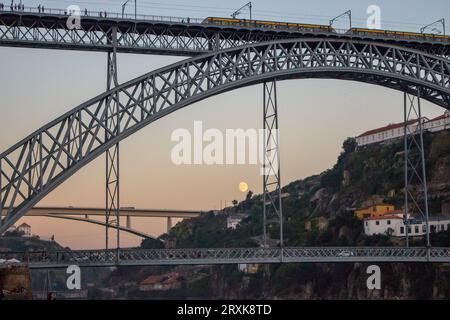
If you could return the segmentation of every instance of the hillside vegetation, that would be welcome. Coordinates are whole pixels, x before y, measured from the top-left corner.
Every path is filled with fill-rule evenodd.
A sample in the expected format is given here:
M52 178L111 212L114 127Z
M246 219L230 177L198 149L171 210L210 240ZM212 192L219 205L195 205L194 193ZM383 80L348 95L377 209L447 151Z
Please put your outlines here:
M342 152L332 168L320 174L290 183L283 188L281 192L290 194L283 199L285 246L382 246L403 245L401 240L394 240L384 235L368 237L364 235L362 223L354 217L353 209L380 202L391 203L400 209L403 203L403 170L404 162L403 143L399 140L392 143L373 145L357 149L353 138L344 142ZM231 298L343 298L450 298L450 282L442 266L427 264L382 264L384 286L381 291L368 291L365 286L365 264L284 264L270 266L268 275L261 270L256 274L248 275L239 272L235 266L216 267L208 280L203 279L202 286L215 297ZM197 219L185 220L178 224L162 238L171 240L179 247L257 247L262 229L262 206L261 195L249 195L247 199L217 214L210 212ZM450 132L428 133L424 135L429 193L430 214L441 214L443 203L450 203ZM244 219L236 230L226 229L226 217L235 213L248 213L248 218ZM432 246L450 246L450 231L432 235ZM278 238L278 226L275 222L268 229L272 239ZM423 240L415 240L411 245L423 245ZM327 221L326 226L319 227L319 219ZM305 228L308 223L312 228Z

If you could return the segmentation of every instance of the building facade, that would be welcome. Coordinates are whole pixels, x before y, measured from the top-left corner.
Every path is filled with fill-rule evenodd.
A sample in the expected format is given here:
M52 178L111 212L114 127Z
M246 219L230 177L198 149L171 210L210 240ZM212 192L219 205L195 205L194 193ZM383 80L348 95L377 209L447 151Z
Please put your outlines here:
M239 213L238 214L234 214L227 217L227 228L230 229L236 229L242 221L244 219L248 217L248 215L247 214Z
M31 236L31 226L26 223L23 223L17 227L17 231L22 232L24 236L29 237Z
M379 128L367 131L355 138L358 146L359 147L376 143L380 143L404 137L404 123L398 123L392 124ZM424 117L422 119L423 129L427 131L434 132L450 129L450 112L446 110L443 115L439 116L430 120ZM410 132L414 132L419 124L418 120L412 120L407 123L409 133Z
M392 212L396 210L395 209L394 205L388 204L376 204L378 205L374 205L358 209L354 211L356 217L361 220L369 218L374 218L382 216L388 213L388 212Z
M402 237L406 235L406 227L403 218L399 215L385 215L385 216L374 218L369 218L364 220L364 233L369 236L380 234L397 237ZM414 219L409 217L408 223L408 235L412 237L423 237L426 233L426 223L421 219ZM445 231L449 230L450 226L450 217L442 217L437 216L429 218L429 225L430 233Z

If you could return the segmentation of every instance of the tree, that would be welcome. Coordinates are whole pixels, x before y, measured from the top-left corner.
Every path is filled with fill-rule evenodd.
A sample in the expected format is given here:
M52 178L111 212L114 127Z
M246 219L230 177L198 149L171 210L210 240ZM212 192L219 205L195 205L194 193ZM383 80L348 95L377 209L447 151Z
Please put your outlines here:
M148 238L146 238L142 240L141 244L141 248L146 249L160 249L164 248L164 245L162 241L158 239Z
M237 206L238 205L238 201L237 200L233 200L232 202L233 206Z
M357 143L355 139L353 138L348 138L344 141L343 145L343 149L345 153L351 153L355 151L357 146Z
M246 196L246 200L250 200L252 197L253 196L253 192L250 190L249 190Z

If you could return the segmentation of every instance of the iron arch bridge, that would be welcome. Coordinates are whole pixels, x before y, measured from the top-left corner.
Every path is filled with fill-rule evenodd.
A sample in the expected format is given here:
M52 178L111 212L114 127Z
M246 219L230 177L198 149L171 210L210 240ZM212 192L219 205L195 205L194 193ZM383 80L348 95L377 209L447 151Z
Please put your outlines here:
M112 146L149 124L179 109L211 96L239 88L273 80L309 78L331 78L360 81L399 90L413 94L420 90L421 97L450 110L450 60L408 48L380 43L320 38L312 38L252 44L207 54L182 61L149 73L118 86L82 104L39 129L7 150L0 154L0 212L5 212L0 220L0 233L4 232L40 200L81 168L105 152Z

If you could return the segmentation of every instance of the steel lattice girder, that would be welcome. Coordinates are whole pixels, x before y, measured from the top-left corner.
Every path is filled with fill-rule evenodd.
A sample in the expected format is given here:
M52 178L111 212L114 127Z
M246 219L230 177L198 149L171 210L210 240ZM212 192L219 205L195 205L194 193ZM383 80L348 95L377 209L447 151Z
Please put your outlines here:
M450 248L432 248L416 247L410 248L388 247L342 247L302 248L288 247L283 249L277 248L230 248L210 249L200 248L178 249L121 249L119 262L117 262L117 250L54 251L50 252L6 253L0 253L0 259L10 259L15 258L23 263L27 263L31 268L43 268L66 267L73 264L86 267L115 266L176 265L234 264L243 263L299 263L344 262L350 263L359 262L435 262L439 263L450 262Z
M376 41L399 45L450 58L450 43L423 39L394 38L378 34L353 35L338 33L310 32L312 31L255 28L242 26L225 26L196 23L189 23L145 20L141 21L81 16L81 30L69 30L66 25L67 17L63 15L11 12L0 12L0 45L56 49L89 50L108 52L113 48L107 39L113 27L118 28L118 52L153 54L186 55L190 56L215 50L221 50L245 44L285 39L302 38L315 36L333 39L361 41L366 40Z
M367 42L330 41L326 39L310 39L306 40L290 40L257 44L217 52L185 60L149 73L112 89L86 102L39 129L0 155L0 205L7 210L1 221L0 234L21 217L41 199L82 167L103 153L112 146L150 123L194 102L228 91L273 79L324 78L350 79L384 86L407 92L415 92L421 87L422 97L450 110L450 61L412 50ZM106 106L111 96L118 100L119 114L108 112ZM113 130L106 125L117 118L120 127Z

